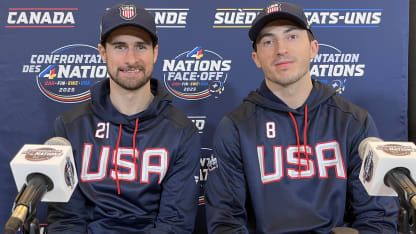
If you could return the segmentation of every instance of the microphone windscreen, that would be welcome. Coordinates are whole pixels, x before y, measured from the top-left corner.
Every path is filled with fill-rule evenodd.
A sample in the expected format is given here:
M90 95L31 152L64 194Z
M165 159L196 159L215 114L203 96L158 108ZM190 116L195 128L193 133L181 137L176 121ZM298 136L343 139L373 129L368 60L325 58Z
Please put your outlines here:
M331 230L331 234L359 234L358 230L354 229L355 228L343 227L336 227Z
M46 141L45 141L44 145L58 145L71 146L70 142L66 139L62 137L55 137L51 138Z
M368 142L379 142L383 141L383 140L377 137L368 137L366 138L362 141L361 142L359 145L358 152L361 159L363 160L365 156L365 152Z

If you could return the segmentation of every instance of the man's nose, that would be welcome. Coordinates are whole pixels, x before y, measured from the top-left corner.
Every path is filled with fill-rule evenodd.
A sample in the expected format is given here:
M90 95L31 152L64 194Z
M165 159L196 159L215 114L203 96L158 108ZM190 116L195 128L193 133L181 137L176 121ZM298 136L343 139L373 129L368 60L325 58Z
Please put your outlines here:
M137 61L137 55L134 49L128 49L126 56L126 63L130 65L135 64Z

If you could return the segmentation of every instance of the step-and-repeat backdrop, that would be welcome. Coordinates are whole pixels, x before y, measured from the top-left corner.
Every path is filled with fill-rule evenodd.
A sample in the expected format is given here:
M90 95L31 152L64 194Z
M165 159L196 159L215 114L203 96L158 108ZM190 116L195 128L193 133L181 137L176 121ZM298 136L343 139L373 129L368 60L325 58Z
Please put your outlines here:
M97 45L99 41L99 23L104 10L120 2L112 0L92 1L75 0L69 1L43 0L1 0L0 5L0 127L0 177L2 181L0 196L0 224L1 230L10 215L17 189L8 163L25 143L41 144L50 137L53 120L62 112L90 98L89 87L96 82L106 78L106 66L98 56ZM256 89L264 78L262 71L257 68L251 58L252 47L248 35L249 26L256 15L269 1L230 0L226 1L214 0L208 1L172 0L146 1L134 1L147 9L155 16L160 45L159 55L154 74L175 97L174 104L181 108L196 125L202 138L200 179L201 187L196 233L205 233L203 187L209 173L208 165L212 157L212 137L217 124L224 115L237 106L249 91ZM323 0L288 0L305 8L307 18L313 26L314 34L320 45L319 53L311 62L311 73L314 78L331 85L341 95L358 105L369 110L375 120L382 137L386 140L407 140L408 131L407 110L409 1L371 0L366 1L358 0L341 1ZM41 223L45 224L45 204L41 204L38 213Z

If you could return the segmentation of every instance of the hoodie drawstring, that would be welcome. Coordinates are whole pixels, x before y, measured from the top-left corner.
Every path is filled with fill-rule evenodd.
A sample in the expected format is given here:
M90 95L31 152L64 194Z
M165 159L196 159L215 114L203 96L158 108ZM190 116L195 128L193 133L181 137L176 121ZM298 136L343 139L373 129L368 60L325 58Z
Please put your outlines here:
M307 126L308 114L307 116L308 112L308 107L306 104L305 109L305 122L304 126L305 124L304 131L304 148L306 156L307 164L307 170L311 169L309 167L309 155L307 151Z
M134 133L133 136L133 156L134 164L135 172L137 173L138 170L137 165L135 154L135 149L136 149L135 145L136 141L136 135L138 127L138 124L139 118L136 118L135 127Z
M299 177L301 172L300 155L300 145L299 132L296 120L291 112L289 112L289 114L291 117L295 126L297 141L297 145L298 151L297 149L298 163L298 171ZM305 117L304 136L304 144L303 144L307 162L307 170L309 170L309 156L307 150L307 122L308 118L307 117L308 107L306 104L305 109Z
M122 131L122 126L120 123L119 128L119 134L116 147L115 158L115 169L116 177L117 189L119 196L120 194L120 189L118 173L118 168L117 161L119 160L117 160L119 145L120 140Z
M117 191L118 195L120 195L120 186L118 174L118 169L117 158L118 154L119 144L121 138L122 130L122 124L120 124L119 130L119 134L116 147L115 156L115 171L116 175ZM135 148L137 130L138 128L138 122L139 118L136 118L134 134L133 135L133 157L135 172L137 172L137 164L135 155L136 147Z

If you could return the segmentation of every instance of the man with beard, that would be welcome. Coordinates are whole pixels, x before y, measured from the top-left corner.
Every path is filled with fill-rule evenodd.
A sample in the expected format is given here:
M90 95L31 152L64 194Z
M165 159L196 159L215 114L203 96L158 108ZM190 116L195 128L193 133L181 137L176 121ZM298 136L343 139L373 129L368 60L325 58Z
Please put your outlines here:
M249 37L253 44L252 58L257 67L262 69L265 77L259 89L250 93L239 107L224 117L217 128L214 143L217 164L208 175L205 198L207 223L209 233L327 233L340 228L342 233L347 233L348 227L352 234L357 230L361 233L396 233L398 207L394 197L370 197L359 180L359 173L362 162L358 154L358 148L361 141L367 137L378 135L375 124L368 112L338 96L332 88L311 78L309 68L311 59L315 57L318 51L318 46L302 8L290 3L274 2L261 11L254 20L249 31Z
M80 182L69 202L61 204L57 203L49 204L48 211L48 233L191 233L193 229L197 210L198 187L199 170L200 140L194 124L180 111L171 105L172 96L165 91L157 80L151 77L158 53L158 40L155 23L153 16L143 8L131 3L121 3L105 12L101 22L101 41L98 47L100 55L107 66L109 78L94 85L91 89L91 100L81 104L59 116L55 123L55 134L68 139L73 147L75 162Z

